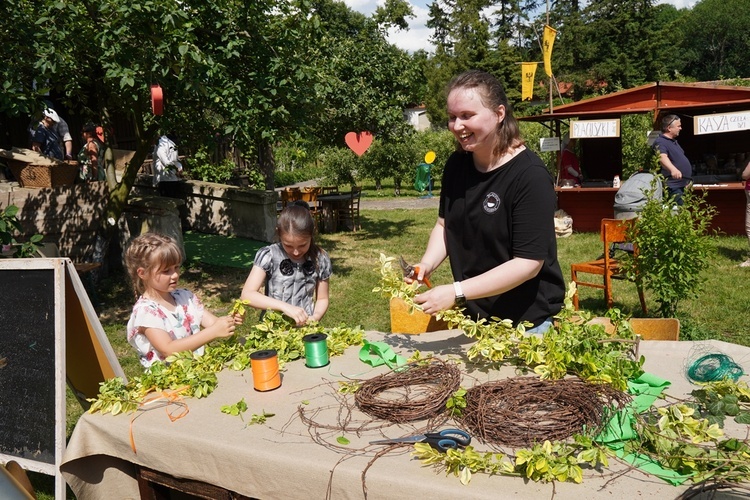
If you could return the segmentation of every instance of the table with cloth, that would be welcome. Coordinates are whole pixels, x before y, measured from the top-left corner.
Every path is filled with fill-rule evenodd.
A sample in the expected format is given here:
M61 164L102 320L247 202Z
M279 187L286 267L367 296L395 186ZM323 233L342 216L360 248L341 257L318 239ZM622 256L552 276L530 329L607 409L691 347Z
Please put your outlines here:
M585 469L583 483L536 483L517 477L474 474L469 485L463 486L458 478L422 464L411 455L412 447L400 447L372 460L383 447L368 444L371 440L403 436L425 426L424 420L410 425L390 425L358 434L335 431L342 396L354 400L337 392L338 382L370 378L390 370L385 365L373 368L360 360L360 347L349 347L343 356L333 357L327 367L307 368L303 359L286 364L280 388L265 393L254 390L251 370L237 372L226 369L218 374L218 387L208 398L185 398L190 413L172 423L163 407L132 415L86 414L81 417L68 444L61 468L64 477L79 498L139 498L136 466L146 467L169 475L207 483L257 499L363 498L363 470L368 499L459 498L495 498L500 496L524 499L552 498L577 500L596 496L623 497L673 498L689 487L689 482L677 487L612 458L608 468L600 471ZM695 388L684 376L685 364L697 350L726 353L746 371L750 371L750 348L718 341L688 342L642 341L639 348L646 359L645 372L672 382L665 392L682 398ZM384 342L405 358L418 350L424 355L430 353L443 359L463 358L473 341L454 329L419 335L397 335L366 331L369 342ZM472 364L462 365L463 387L519 375L511 365L492 371ZM248 406L244 419L220 412L221 406L234 404L244 398ZM744 439L748 429L727 418L725 431ZM335 430L307 426L300 417L299 408L319 423L332 425ZM249 424L251 414L274 413L264 424ZM476 439L472 443L477 451L491 450ZM346 446L336 441L342 435L351 442ZM131 431L136 451L131 448Z
M337 232L339 230L337 213L349 206L352 197L350 193L337 193L333 194L319 195L317 198L320 204L322 228L322 232L329 233Z

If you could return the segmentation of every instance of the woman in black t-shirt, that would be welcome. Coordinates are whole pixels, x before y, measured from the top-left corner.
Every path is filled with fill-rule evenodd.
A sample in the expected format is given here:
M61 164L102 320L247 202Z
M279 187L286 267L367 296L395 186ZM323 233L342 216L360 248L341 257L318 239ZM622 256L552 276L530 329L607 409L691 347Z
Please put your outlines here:
M552 317L562 309L565 287L558 261L554 228L555 195L553 179L539 157L525 146L500 81L488 73L472 70L455 77L448 86L448 126L458 141L459 148L448 160L444 170L438 218L419 266L419 280L429 276L448 256L455 282L451 285L438 286L414 297L426 313L433 314L454 306L466 307L471 317L511 319L516 324L525 320L533 325L530 333L544 333L551 325Z

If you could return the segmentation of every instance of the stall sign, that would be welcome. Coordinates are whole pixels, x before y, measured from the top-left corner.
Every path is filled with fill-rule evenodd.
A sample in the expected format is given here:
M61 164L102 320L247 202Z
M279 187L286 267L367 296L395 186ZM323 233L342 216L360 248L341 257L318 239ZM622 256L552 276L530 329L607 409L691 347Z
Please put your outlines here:
M715 114L694 116L694 135L731 132L739 131L750 130L750 111Z
M608 138L620 136L620 119L607 119L603 120L579 120L571 122L570 129L570 137L575 139L590 138Z
M561 149L560 144L560 137L547 137L545 138L540 138L540 151L543 152L559 151Z

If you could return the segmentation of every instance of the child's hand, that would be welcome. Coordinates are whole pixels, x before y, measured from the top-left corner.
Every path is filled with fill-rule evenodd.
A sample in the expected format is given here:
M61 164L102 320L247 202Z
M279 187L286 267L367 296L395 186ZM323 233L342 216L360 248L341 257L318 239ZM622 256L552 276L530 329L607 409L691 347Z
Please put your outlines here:
M230 314L230 316L233 320L235 325L239 325L243 323L244 321L245 311L241 312Z
M225 316L217 318L216 325L215 323L217 337L229 337L234 333L235 329L236 321L234 316Z
M282 312L293 320L294 320L297 326L304 326L308 320L308 316L304 309L302 308L290 305L289 304Z

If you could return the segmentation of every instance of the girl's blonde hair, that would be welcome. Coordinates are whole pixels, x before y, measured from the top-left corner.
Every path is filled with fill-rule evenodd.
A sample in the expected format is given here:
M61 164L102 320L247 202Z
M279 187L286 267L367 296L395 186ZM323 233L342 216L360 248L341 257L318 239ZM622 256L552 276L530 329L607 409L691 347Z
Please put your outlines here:
M168 236L156 233L145 233L132 240L125 254L125 266L137 295L142 295L145 291L145 285L143 281L138 275L138 269L143 268L147 274L176 265L180 265L184 259L183 251L174 239Z
M484 106L494 111L501 105L505 107L505 117L497 126L495 140L493 147L493 161L502 156L512 148L523 144L518 123L513 114L513 108L506 95L503 86L497 78L486 72L478 70L470 70L456 76L448 83L446 95L454 90L463 88L476 90ZM459 143L457 149L462 150Z

